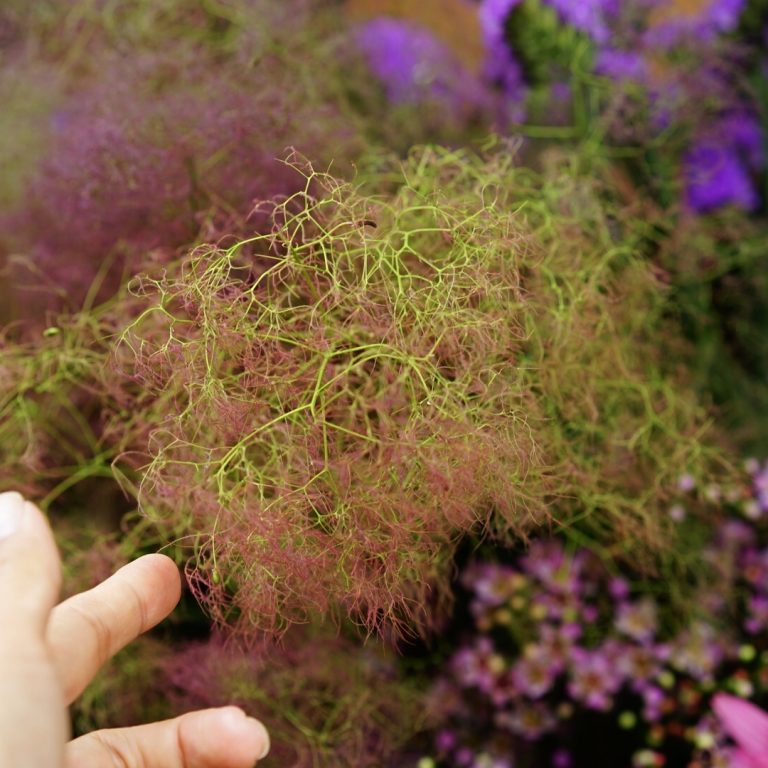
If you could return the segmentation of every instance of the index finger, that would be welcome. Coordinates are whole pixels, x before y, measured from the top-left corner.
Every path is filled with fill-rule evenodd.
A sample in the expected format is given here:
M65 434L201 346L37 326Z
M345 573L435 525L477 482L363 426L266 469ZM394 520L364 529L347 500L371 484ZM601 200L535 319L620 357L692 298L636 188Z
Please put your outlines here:
M67 703L71 703L86 687L103 663L138 636L155 626L172 611L180 598L181 588L179 572L172 560L157 554L145 556L125 566L97 587L68 599L52 610L48 625L47 643L58 670Z

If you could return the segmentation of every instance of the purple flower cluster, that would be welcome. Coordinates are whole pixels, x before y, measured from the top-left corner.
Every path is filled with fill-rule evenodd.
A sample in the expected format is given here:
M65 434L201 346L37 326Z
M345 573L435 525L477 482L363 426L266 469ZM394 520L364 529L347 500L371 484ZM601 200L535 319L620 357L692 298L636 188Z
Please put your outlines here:
M694 598L701 609L682 630L671 631L663 601L633 585L632 577L612 575L596 556L584 550L569 551L560 540L535 541L513 564L475 563L462 573L462 582L469 593L474 632L456 652L434 691L443 726L435 743L434 765L479 767L517 755L541 765L570 766L576 758L569 749L577 720L590 712L611 727L644 733L645 746L634 752L633 766L662 766L669 758L667 749L683 746L690 756L690 768L714 766L730 754L725 735L708 715L708 701L717 688L748 698L768 681L768 639L768 463L750 462L743 484L725 488L715 484L703 485L691 476L680 477L678 502L671 507L670 518L680 526L704 513L715 521L710 545L702 551L711 579ZM737 621L733 616L733 605L739 605Z
M753 211L760 203L754 179L764 166L762 130L757 117L749 112L739 112L724 116L698 134L685 158L685 172L687 184L687 202L694 210L704 213L728 205L733 205L747 211Z
M466 108L467 104L477 103L481 90L478 83L456 58L449 47L436 38L428 29L402 19L382 17L372 20L359 28L356 37L358 45L365 53L371 71L384 85L387 97L394 104L418 103L430 98L448 103L456 108Z
M693 125L693 134L681 160L687 207L698 213L707 213L730 205L751 212L759 205L757 177L764 169L761 128L754 109L736 94L725 73L730 54L720 46L721 37L736 28L746 0L711 0L691 6L659 0L541 0L563 25L579 31L593 46L595 71L619 84L633 83L647 94L647 114L633 113L622 119L645 124L645 130L655 134L670 126ZM457 60L456 55L428 29L400 19L380 17L359 28L358 43L367 58L372 72L384 85L388 98L395 103L418 103L430 98L449 106L453 114L482 106L502 127L525 120L529 90L524 70L507 34L509 17L521 4L521 0L480 0L476 7L486 53L481 77L468 72ZM566 83L551 83L552 116L561 114ZM617 126L619 132L644 129ZM708 119L700 119L698 109L706 110Z
M599 44L607 44L611 39L613 35L611 23L617 15L620 7L620 0L582 0L578 3L571 0L546 0L546 4L554 8L562 22L566 23L586 33Z
M395 104L415 104L431 101L445 105L454 113L465 113L480 109L486 110L502 123L522 119L524 112L525 87L521 68L505 38L504 26L507 16L521 0L482 0L478 7L478 15L486 53L481 73L477 76L461 64L456 54L428 28L405 19L384 16L370 20L357 29L356 43L364 54L372 73L382 84L389 100Z
M646 42L650 46L668 49L680 44L683 40L695 40L699 42L710 43L716 40L719 35L734 30L746 5L746 0L710 0L707 4L693 12L686 11L670 14L662 14L660 22L651 26L645 34ZM648 5L654 10L663 9L667 0L655 0Z

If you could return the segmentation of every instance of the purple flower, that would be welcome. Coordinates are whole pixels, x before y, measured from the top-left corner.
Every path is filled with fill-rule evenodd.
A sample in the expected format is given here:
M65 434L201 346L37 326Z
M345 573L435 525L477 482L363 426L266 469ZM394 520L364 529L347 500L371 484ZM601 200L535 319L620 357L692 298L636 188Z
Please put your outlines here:
M418 103L428 98L437 98L455 106L468 102L478 102L479 84L460 64L447 46L437 39L428 29L404 20L381 16L366 23L357 30L357 44L363 52L374 75L383 83L389 100L396 104Z
M505 665L503 658L495 652L492 642L486 637L478 638L472 647L462 648L455 654L452 664L454 673L461 684L468 687L476 687L485 692L489 692L492 688L496 679L504 669Z
M656 604L649 598L644 598L633 603L623 603L618 607L615 625L618 630L625 635L641 643L649 641L654 635L657 629L657 617Z
M737 25L747 0L710 0L709 4L701 10L683 16L676 14L659 24L655 25L648 30L645 36L646 43L657 47L670 48L679 44L682 39L693 39L706 43L711 43L721 34L732 31Z
M539 649L548 657L550 664L557 675L565 669L569 661L575 644L582 634L582 627L574 621L556 628L549 624L544 624L540 629Z
M585 562L585 552L579 552L571 557L566 554L561 543L557 541L534 542L531 546L527 555L522 558L521 566L524 571L541 581L544 586L556 593L566 595L579 595L583 589L580 579Z
M758 119L750 113L742 111L725 114L698 136L686 159L686 168L689 202L694 209L702 212L726 205L734 205L751 211L759 202L751 175L762 169L764 163L762 130Z
M506 39L505 25L507 19L514 8L520 4L521 0L482 0L478 12L486 50L486 57L484 67L484 76L487 81L498 86L509 99L512 111L509 119L516 120L524 119L525 86L522 68L515 56Z
M753 474L753 488L756 500L760 507L761 511L768 512L768 461Z
M596 73L618 80L644 81L647 76L648 72L647 62L642 54L636 51L626 51L610 48L606 48L599 51L595 67Z
M492 564L474 565L468 570L461 582L467 587L473 590L479 604L486 607L496 607L506 602L517 590L523 577L510 567Z
M745 622L745 630L751 634L756 634L764 630L768 627L768 597L761 595L754 595L749 598L748 603L748 607L749 615Z
M618 0L577 0L546 0L547 4L554 8L562 21L586 33L599 43L607 43L611 37L611 30L609 24L609 18L617 13L618 7Z
M640 692L643 699L643 717L647 722L652 723L661 719L663 712L663 707L666 697L665 693L659 688L655 686L644 686Z
M435 747L439 753L446 753L452 751L457 746L458 740L456 732L448 729L443 729L436 734L435 741Z
M627 646L618 659L619 670L623 676L630 684L633 689L639 692L645 691L649 686L650 682L658 678L662 671L663 666L660 662L656 648L645 646Z
M759 200L750 172L738 153L731 147L718 144L704 139L693 146L685 158L685 173L687 185L687 203L694 210L700 213L706 213L728 205L732 205L747 211L752 211L757 207Z
M670 661L672 666L698 680L703 681L711 680L714 672L725 656L721 639L716 636L713 627L702 622L697 622L691 628L676 639L672 645Z
M620 687L623 681L617 666L605 650L588 651L583 649L576 649L573 654L571 673L568 690L572 698L583 703L588 708L604 711L610 708L612 701L612 697Z
M514 674L513 669L509 669L496 676L489 688L483 689L496 707L500 707L508 703L520 693L519 686Z
M536 740L556 726L556 720L554 716L546 706L538 702L532 703L519 703L514 710L507 712L500 712L495 715L495 724L499 727L507 729L518 735L530 740Z
M610 593L614 600L619 601L625 600L630 595L630 589L628 581L620 577L615 577L610 580L608 587Z
M513 679L518 690L531 698L539 698L548 692L552 687L558 675L562 669L561 663L552 659L543 647L537 646L528 646L522 658L517 661L512 669Z

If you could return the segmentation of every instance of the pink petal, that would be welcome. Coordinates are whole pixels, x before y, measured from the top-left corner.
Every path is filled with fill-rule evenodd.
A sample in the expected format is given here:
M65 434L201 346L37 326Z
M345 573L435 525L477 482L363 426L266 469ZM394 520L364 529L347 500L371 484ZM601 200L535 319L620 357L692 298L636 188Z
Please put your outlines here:
M740 698L721 693L713 697L712 706L722 725L729 735L737 742L743 753L738 758L750 760L746 765L750 768L768 768L768 714L752 704Z
M742 750L736 750L731 755L731 761L729 764L729 768L765 768L768 766L768 762L764 759L755 759L747 753Z

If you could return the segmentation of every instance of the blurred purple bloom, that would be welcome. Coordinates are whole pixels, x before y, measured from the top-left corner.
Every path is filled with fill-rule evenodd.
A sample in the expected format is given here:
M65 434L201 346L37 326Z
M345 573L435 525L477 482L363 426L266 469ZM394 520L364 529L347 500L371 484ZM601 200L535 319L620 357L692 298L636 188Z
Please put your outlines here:
M476 100L479 85L459 63L450 50L427 29L404 20L386 17L380 17L367 22L358 29L357 42L375 76L383 83L389 100L396 104L417 103L429 97L455 102Z
M540 630L540 637L539 648L549 659L551 665L557 674L563 671L569 662L574 645L582 633L582 627L573 621L556 628L549 624L544 624Z
M752 595L748 601L748 617L745 621L745 629L751 634L756 634L768 628L768 597L761 595Z
M455 731L447 729L442 729L436 734L435 741L435 747L439 753L446 753L452 751L457 745L458 741L458 737Z
M734 205L748 211L752 210L760 203L752 176L764 167L762 128L755 116L742 112L734 112L724 116L697 138L685 159L686 174L688 185L688 202L693 209L703 213L727 205Z
M730 147L715 144L706 140L696 144L690 151L685 158L687 189L687 201L690 207L701 214L729 205L733 205L747 211L753 211L759 203L759 199L748 169L738 154Z
M618 630L625 635L641 643L649 641L655 634L657 627L657 615L656 606L653 600L649 598L644 598L633 603L624 603L618 606L615 625Z
M614 600L619 601L623 601L629 596L630 592L629 584L626 579L619 577L615 577L610 580L609 585L609 591Z
M719 533L721 541L726 544L746 545L753 542L755 535L754 529L749 525L739 520L728 520L721 525Z
M523 570L540 581L547 587L555 592L567 595L576 595L581 593L582 589L580 578L585 562L585 552L578 552L572 556L567 555L561 543L556 541L534 542L531 546L527 555L522 558L521 565Z
M519 695L520 691L513 669L509 669L495 677L490 686L484 691L496 707L500 707L506 704Z
M753 475L753 489L756 499L762 512L768 512L768 461L763 466L758 468Z
M659 688L655 686L647 686L641 689L641 695L643 699L643 717L647 722L652 723L658 721L663 715L662 707L666 697L664 692Z
M512 99L510 120L522 120L524 116L525 85L522 68L506 39L505 24L510 14L516 6L520 4L521 0L482 0L478 12L486 50L486 57L484 67L484 76L488 82L497 85L507 97Z
M568 691L572 698L583 703L586 707L603 711L608 709L612 703L612 697L620 687L623 681L620 672L608 653L600 649L589 651L577 648L574 652Z
M562 665L551 658L544 648L537 646L529 646L521 659L517 661L513 667L513 676L514 682L520 692L532 698L539 698L551 689L558 675L562 670Z
M495 679L500 675L504 668L503 658L495 652L492 642L487 637L481 637L476 640L473 646L460 649L454 656L452 666L457 679L462 685L470 687L474 686L485 692L489 692L493 687Z
M569 24L586 33L599 43L607 43L611 37L611 32L609 20L618 10L619 0L546 0L547 4L554 8L563 22Z
M733 30L737 25L746 4L746 0L712 0L706 13L706 19L711 26L721 32L727 32Z
M677 15L671 19L649 29L645 36L646 44L662 48L671 48L679 43L684 38L697 40L698 42L709 43L716 39L718 35L732 31L737 25L742 12L746 4L746 0L710 0L708 6L699 12L683 16Z
M623 676L634 690L640 692L646 690L651 682L657 679L662 672L663 666L654 647L628 645L618 659L618 666Z
M671 646L672 650L670 661L672 666L698 680L703 681L708 681L712 679L714 672L725 656L723 645L724 638L717 636L713 627L702 622L696 622L690 629L675 639Z
M519 703L513 711L496 713L495 722L498 727L505 728L529 740L536 740L556 726L556 719L547 706L537 702L532 703Z
M597 73L619 81L623 80L642 81L647 77L648 71L647 63L643 55L636 51L624 51L612 48L604 48L598 52L595 68Z
M461 581L467 588L472 589L480 604L486 607L496 607L506 602L516 590L521 578L514 569L507 566L492 564L481 564L470 567Z

